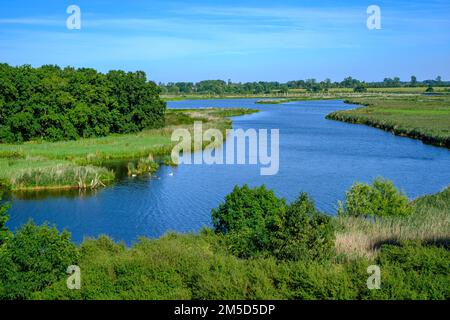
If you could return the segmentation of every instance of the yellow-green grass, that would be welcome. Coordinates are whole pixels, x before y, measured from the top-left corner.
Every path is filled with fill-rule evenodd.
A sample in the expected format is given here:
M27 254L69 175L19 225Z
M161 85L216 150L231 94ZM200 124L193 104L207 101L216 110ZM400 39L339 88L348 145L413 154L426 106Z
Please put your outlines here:
M191 129L194 121L203 121L205 130L212 127L223 130L231 127L231 121L228 117L252 113L257 110L241 109L212 109L182 110L168 110L166 116L166 126L160 129L146 130L138 133L121 135L111 135L106 137L54 142L36 141L19 144L0 144L0 179L3 185L9 187L13 190L59 188L89 188L93 186L98 187L110 183L114 180L114 173L103 167L104 163L110 160L127 159L138 159L142 157L170 155L174 144L171 140L171 135L174 129L184 127Z
M412 215L405 217L386 217L375 220L347 217L337 217L340 228L336 236L336 246L337 252L351 258L364 257L371 259L376 256L382 244L391 243L399 243L406 240L419 240L429 243L450 246L450 187L448 187L441 192L433 195L421 197L412 202L413 210Z
M363 124L379 128L393 133L399 135L421 140L426 143L444 147L450 148L450 95L428 96L418 95L406 96L384 95L379 97L367 97L346 99L347 103L364 105L365 107L331 113L326 117L329 119L353 123Z

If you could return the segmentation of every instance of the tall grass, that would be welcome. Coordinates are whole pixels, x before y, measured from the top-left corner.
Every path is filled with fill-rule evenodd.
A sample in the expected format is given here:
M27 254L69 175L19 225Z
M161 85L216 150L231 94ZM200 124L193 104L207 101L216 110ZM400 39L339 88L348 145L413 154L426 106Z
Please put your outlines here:
M10 181L13 186L13 189L22 189L20 190L33 189L64 188L95 189L106 185L114 180L114 173L105 168L90 166L78 166L70 164L57 164L56 166L48 167L29 168L18 171L13 174Z
M337 217L340 229L337 233L336 238L336 248L337 252L350 257L364 257L372 259L376 256L381 245L388 243L399 243L406 240L420 240L431 243L448 246L450 245L450 187L448 187L440 193L419 198L412 203L414 208L412 215L405 217L386 217L375 220L347 217Z
M194 121L203 121L205 130L212 127L224 130L231 127L232 123L228 117L249 114L257 111L248 109L236 109L228 110L217 108L209 109L175 110L168 110L166 116L166 127L159 129L145 130L140 133L119 135L115 134L105 137L56 142L34 141L21 144L0 144L0 179L4 185L10 185L13 190L48 187L52 187L89 186L92 180L98 181L96 188L113 180L114 175L102 166L110 160L125 160L147 158L150 154L156 157L169 155L175 143L171 141L171 135L174 129L182 127L191 130Z

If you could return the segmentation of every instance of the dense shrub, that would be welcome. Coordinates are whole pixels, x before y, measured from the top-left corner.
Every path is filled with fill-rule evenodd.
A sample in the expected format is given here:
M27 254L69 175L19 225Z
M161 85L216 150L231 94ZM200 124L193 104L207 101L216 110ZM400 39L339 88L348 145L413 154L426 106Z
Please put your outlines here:
M80 137L89 137L104 136L110 133L125 133L134 132L147 128L156 128L164 125L165 104L159 97L159 89L155 83L147 81L145 73L140 71L136 72L111 71L106 74L100 73L93 69L76 69L69 67L62 69L56 66L43 66L39 68L28 66L12 67L6 64L0 64L0 142L19 142L37 139L43 139L51 141L73 139Z
M448 248L431 245L425 245L418 241L407 241L397 245L383 245L377 258L375 264L380 265L381 277L380 290L369 290L365 287L361 287L360 292L360 299L419 299L423 300L434 299L450 299L450 252ZM357 272L352 273L357 277ZM352 279L355 283L356 278Z
M355 183L346 194L345 204L339 203L339 214L357 217L366 217L399 216L406 216L412 213L412 207L409 203L408 198L402 193L397 190L391 181L378 178L370 185L362 183Z
M30 222L22 227L5 245L0 251L0 299L20 299L29 298L34 291L38 291L66 276L66 269L77 261L77 249L71 241L70 234L67 232L59 233L56 228L51 228L46 225L41 226L37 226Z
M286 211L281 212L281 227L275 235L274 243L275 247L273 251L276 257L280 259L297 260L326 260L330 258L334 251L334 241L335 239L334 228L331 217L321 213L316 209L313 201L308 197L306 193L301 193L297 200L296 200L289 205Z
M286 202L282 199L278 199L272 191L267 189L263 186L252 189L245 185L241 188L236 186L230 194L226 196L225 202L219 205L218 209L212 209L212 219L216 232L228 235L231 248L234 253L242 257L249 257L265 251L271 247L274 233L281 227L281 214L286 208Z
M6 228L6 223L9 219L8 210L10 206L8 203L2 203L2 196L0 191L0 246L1 246L10 238L11 234L7 227Z
M235 187L232 193L226 196L225 202L220 205L218 209L211 211L216 232L224 234L233 253L240 257L250 257L260 255L273 255L280 259L294 260L327 259L332 255L334 244L334 231L332 225L331 218L317 211L313 203L304 192L290 206L282 199L277 198L272 191L267 190L264 186L252 189L245 185L241 188Z

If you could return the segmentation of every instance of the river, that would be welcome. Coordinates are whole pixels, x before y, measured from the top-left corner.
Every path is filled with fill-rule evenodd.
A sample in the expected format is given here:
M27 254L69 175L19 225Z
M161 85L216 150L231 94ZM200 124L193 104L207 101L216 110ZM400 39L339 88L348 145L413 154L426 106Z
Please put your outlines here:
M370 182L378 176L390 179L412 199L422 195L438 192L450 183L450 150L427 145L417 140L395 136L381 130L361 125L348 124L324 119L329 112L356 107L339 101L308 101L279 104L255 104L255 99L192 100L169 102L167 107L174 108L235 107L258 108L260 113L233 118L233 128L280 129L280 165L278 174L271 176L261 176L259 165L181 165L175 168L162 166L152 178L146 177L124 178L114 185L89 194L74 192L24 197L15 196L12 200L11 218L7 226L13 230L31 219L40 224L46 221L72 233L73 240L78 243L85 237L96 237L105 233L115 240L131 244L141 236L158 237L169 231L194 232L210 224L210 211L218 205L234 186L246 183L253 187L264 184L280 196L292 201L302 190L311 195L319 209L330 214L335 214L337 201L343 198L346 190L356 181Z

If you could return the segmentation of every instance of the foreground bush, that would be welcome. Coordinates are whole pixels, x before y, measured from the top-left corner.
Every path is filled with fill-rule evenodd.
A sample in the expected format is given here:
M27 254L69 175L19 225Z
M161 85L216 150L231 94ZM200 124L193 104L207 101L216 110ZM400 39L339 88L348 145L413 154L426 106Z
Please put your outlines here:
M218 209L212 211L213 222L217 233L225 234L232 253L240 257L250 257L260 255L273 255L280 259L297 260L326 259L331 257L334 246L334 233L331 218L317 211L312 200L303 192L298 199L288 206L284 199L277 198L272 191L267 190L264 186L252 189L245 185L241 188L235 187L232 193L226 196L225 202L220 205Z
M346 192L345 204L339 203L339 214L356 217L372 218L376 217L391 216L406 216L411 214L412 208L406 196L397 190L391 181L378 178L371 185L360 183L355 183L350 190Z
M20 229L0 250L0 299L20 299L29 298L33 292L42 290L49 285L65 277L68 266L73 265L77 259L77 249L71 241L70 235L67 231L60 234L55 228L51 228L47 226L37 226L30 222Z
M274 242L275 246L273 252L277 258L281 259L296 260L326 260L332 257L334 250L334 239L335 241L334 226L331 217L321 213L316 209L313 201L308 197L306 193L301 193L297 200L293 202L288 206L286 211L281 212L281 226L275 236Z
M222 241L224 236L205 231L198 235L183 235L169 234L157 240L143 239L131 248L127 248L104 237L97 240L87 240L81 246L79 263L82 275L82 290L68 290L64 278L35 293L31 297L38 299L315 299L450 299L450 271L448 267L449 253L448 249L432 246L424 246L418 243L381 247L379 260L371 261L360 259L339 263L327 261L293 261L277 260L273 257L245 259L240 259L230 254ZM377 290L369 290L366 284L368 276L367 267L374 264L379 265L381 270L381 288Z
M2 195L0 191L0 248L11 236L11 234L7 227L6 228L6 223L9 219L8 210L10 206L8 203L2 203Z

